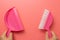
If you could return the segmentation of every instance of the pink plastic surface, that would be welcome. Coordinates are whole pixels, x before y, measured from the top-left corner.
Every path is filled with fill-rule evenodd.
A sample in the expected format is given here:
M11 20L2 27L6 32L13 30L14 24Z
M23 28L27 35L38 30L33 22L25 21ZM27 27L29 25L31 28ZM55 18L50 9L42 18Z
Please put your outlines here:
M15 7L14 7L10 9L9 9L6 14L4 20L5 18L5 22L8 28L7 35L8 36L11 31L22 31L23 29L23 25L21 19L19 19L18 14Z
M50 30L51 25L53 21L53 17L49 11L49 14L45 25L44 29L48 31L49 38L50 37L52 36Z

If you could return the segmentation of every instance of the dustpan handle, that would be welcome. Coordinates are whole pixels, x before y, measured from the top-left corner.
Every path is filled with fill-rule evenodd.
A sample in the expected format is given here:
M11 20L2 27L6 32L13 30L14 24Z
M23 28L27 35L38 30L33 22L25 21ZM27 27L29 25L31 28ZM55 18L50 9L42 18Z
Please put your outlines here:
M10 34L11 30L9 28L7 32L6 33L7 38Z
M50 30L48 30L48 36L49 38L52 37L52 32L51 34Z

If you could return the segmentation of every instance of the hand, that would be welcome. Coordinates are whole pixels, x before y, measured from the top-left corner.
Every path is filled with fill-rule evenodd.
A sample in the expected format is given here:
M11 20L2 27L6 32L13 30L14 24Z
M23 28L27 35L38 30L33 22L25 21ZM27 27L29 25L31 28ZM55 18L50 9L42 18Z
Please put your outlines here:
M12 40L12 33L10 33L10 34L7 38L6 36L6 32L5 32L0 36L0 40Z
M54 32L50 32L52 33L52 37L50 39L48 36L48 32L46 32L46 40L57 40L57 38Z

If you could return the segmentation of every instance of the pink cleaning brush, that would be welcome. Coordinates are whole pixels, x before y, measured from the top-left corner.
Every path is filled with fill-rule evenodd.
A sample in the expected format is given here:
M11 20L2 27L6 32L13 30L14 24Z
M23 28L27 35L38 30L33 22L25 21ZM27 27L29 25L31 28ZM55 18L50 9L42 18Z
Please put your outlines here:
M51 37L52 36L50 31L50 27L53 21L53 16L52 16L50 11L46 9L45 8L41 21L39 25L39 29L42 29L48 31L48 36Z

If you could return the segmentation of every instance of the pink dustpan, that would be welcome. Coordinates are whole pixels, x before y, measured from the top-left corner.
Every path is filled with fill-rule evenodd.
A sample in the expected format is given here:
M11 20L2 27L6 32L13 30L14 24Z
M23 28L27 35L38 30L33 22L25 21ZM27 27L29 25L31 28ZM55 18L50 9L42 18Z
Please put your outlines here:
M49 14L45 25L44 29L48 31L48 34L50 38L52 36L50 31L50 27L51 27L53 21L53 17L50 11Z
M51 37L52 36L50 31L50 27L53 21L53 17L49 10L45 9L44 13L42 17L41 21L39 25L39 29L47 30L48 32L49 37Z
M11 31L22 31L23 29L23 25L21 19L19 19L18 14L15 7L14 7L10 9L9 9L6 14L4 18L6 24L8 28L7 35L8 36Z

